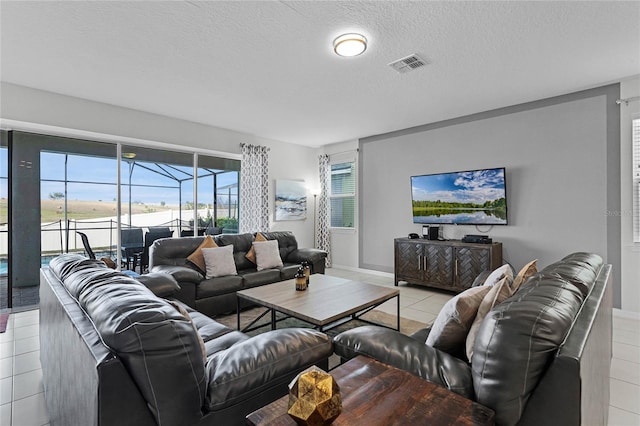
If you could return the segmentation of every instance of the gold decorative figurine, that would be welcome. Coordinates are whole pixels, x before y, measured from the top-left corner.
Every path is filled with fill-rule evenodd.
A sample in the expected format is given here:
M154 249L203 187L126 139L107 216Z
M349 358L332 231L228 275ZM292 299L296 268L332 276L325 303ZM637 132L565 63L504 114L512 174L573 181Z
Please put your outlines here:
M331 375L316 367L313 367L301 373L293 380L289 386L289 405L288 414L298 425L312 426L329 425L338 417L342 410L342 404L339 387L337 383Z

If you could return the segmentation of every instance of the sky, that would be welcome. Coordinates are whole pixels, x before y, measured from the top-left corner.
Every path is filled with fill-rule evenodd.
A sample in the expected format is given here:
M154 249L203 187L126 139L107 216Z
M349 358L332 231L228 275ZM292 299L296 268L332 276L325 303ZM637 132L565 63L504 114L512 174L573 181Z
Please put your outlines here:
M103 201L112 201L116 199L116 159L75 155L69 155L67 166L69 181L80 181L84 183L68 183L68 200ZM133 168L132 185L139 184L157 186L157 188L132 186L132 201L148 204L158 204L163 201L167 204L178 204L179 195L178 182L177 181L137 166ZM64 154L44 152L41 155L41 198L48 199L50 194L58 192L64 193L64 184L60 182L51 182L46 180L64 180ZM188 179L181 183L183 201L193 201L193 180L187 178L193 171L193 167L173 166L184 173L173 169L169 172L181 179ZM212 204L213 177L205 177L198 180L199 203ZM218 174L218 188L237 183L238 175L234 172ZM7 178L7 159L6 150L0 150L0 178ZM129 165L123 161L121 176L123 184L129 181ZM0 180L0 197L7 197L7 185ZM122 200L128 200L128 187L122 186ZM237 195L237 187L231 189L232 195ZM140 163L153 168L157 167L150 163ZM223 189L219 195L228 194L228 190ZM96 185L102 183L107 185Z
M481 204L488 200L490 201L505 197L505 187L504 168L469 171L418 176L411 177L413 200L418 201L428 200L432 201L461 202L469 202Z

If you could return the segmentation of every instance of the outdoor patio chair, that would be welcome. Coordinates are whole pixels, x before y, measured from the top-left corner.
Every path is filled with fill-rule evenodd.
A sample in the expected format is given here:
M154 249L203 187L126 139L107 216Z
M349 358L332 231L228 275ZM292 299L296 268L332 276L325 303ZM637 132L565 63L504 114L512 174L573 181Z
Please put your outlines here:
M86 234L82 232L76 231L77 234L80 235L85 251L87 255L90 259L96 259L95 254L90 246L88 238ZM102 260L109 268L115 269L116 265L112 259L108 257L102 257L98 260Z
M89 242L88 237L85 233L77 231L75 232L79 235L80 235L85 251L87 255L90 259L96 259L96 257L93 251L90 246Z
M123 266L134 271L137 266L141 265L141 258L144 248L143 233L142 228L128 228L121 230L121 250Z
M218 235L223 233L223 228L221 227L216 227L210 226L212 227L208 227L205 231L205 235Z
M159 233L164 232L166 233L171 232L170 228L168 227L163 226L161 227L154 227L150 226L149 228L148 226L148 231L152 233Z

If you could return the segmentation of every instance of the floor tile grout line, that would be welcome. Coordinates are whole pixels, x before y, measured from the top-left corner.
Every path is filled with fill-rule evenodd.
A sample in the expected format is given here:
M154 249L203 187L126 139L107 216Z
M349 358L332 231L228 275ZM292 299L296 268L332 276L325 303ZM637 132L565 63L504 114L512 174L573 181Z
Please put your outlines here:
M635 361L618 357L614 356L613 355L612 359L615 359L628 362L635 364L640 365L640 362Z
M635 348L640 348L640 346L639 346L632 344L616 341L612 341L612 343L617 343L622 345L629 346Z
M627 380L618 378L611 376L610 377L611 380L615 380L621 382L630 384L634 386L636 386L640 388L640 384L634 383Z
M640 345L637 345L623 342L619 341L613 340L613 343L618 343L627 345L632 347L639 348L640 348Z
M12 405L14 402L23 400L28 398L32 398L38 396L42 394L43 398L44 396L44 392L37 392L37 393L29 395L27 395L21 398L11 400Z
M632 385L632 386L636 386L636 387L640 388L640 384L632 382L630 382L626 380L618 378L611 376L610 377L611 380L616 380L616 381Z
M626 412L632 414L636 416L640 416L640 411L638 412L629 411L628 409L623 408L616 405L615 406L613 402L610 402L610 406L615 407L615 408Z
M618 407L610 403L610 407L613 407L617 409L625 412L635 416L640 417L640 414L636 413L632 411L630 411L626 409Z

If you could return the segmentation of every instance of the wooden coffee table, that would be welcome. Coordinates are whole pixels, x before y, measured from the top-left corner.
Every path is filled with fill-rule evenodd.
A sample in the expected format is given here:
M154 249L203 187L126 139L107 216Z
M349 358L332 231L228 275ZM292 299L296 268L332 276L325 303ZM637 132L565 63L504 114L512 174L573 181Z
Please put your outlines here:
M365 357L359 356L336 368L330 372L340 387L343 409L341 414L332 424L338 426L351 425L424 425L437 426L450 425L489 426L494 425L494 412L490 409L439 386L404 371ZM287 395L248 415L245 424L255 426L293 426L297 424L287 414L289 396Z
M236 292L238 299L238 310L237 325L240 330L240 299L245 299L268 309L265 313L243 329L243 331L250 330L252 325L266 314L271 313L271 328L276 329L276 313L279 312L314 325L322 332L353 319L371 323L360 316L391 299L397 297L397 324L396 329L400 330L400 307L399 290L320 274L315 274L310 277L310 285L306 291L296 291L294 279L240 291ZM387 326L383 324L375 325Z

